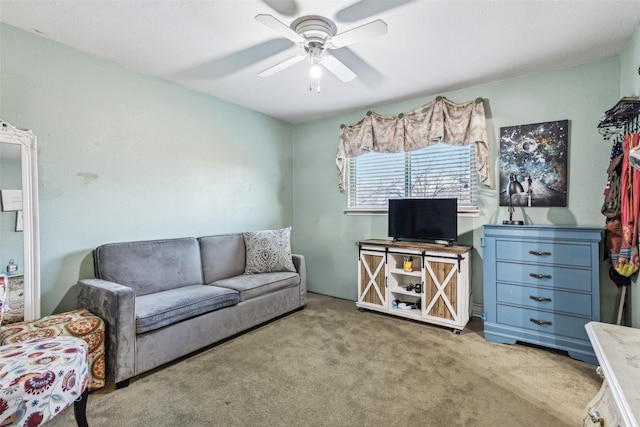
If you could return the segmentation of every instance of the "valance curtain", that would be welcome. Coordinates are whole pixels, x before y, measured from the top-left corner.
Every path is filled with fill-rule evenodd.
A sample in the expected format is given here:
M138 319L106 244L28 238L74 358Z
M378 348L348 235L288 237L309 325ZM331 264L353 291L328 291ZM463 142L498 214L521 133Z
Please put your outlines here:
M341 193L345 191L344 167L346 158L354 158L369 152L392 153L414 151L440 142L455 145L465 145L474 144L476 148L476 166L480 182L487 186L492 187L488 159L488 147L485 115L483 102L470 102L457 104L443 98L439 98L408 113L395 116L384 116L369 111L357 124L341 126L336 162L339 172L339 186Z

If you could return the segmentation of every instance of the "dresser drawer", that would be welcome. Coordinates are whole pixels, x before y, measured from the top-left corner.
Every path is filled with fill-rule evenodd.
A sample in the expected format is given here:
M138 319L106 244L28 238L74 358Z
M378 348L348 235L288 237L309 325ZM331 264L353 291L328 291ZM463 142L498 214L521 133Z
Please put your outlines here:
M497 302L524 306L532 308L537 310L541 309L591 317L591 295L582 293L569 292L553 289L522 286L501 283L497 283Z
M506 260L548 264L552 264L583 267L591 267L591 250L589 245L554 243L550 243L522 240L523 241L501 240L496 242L496 258L500 260Z
M584 340L588 339L584 326L590 319L550 312L546 312L530 309L497 304L497 319L498 323L537 332L564 336Z
M569 289L590 292L592 291L592 283L591 270L578 269L565 267L559 267L544 265L526 264L502 262L496 262L496 280L500 282L508 282L539 286Z

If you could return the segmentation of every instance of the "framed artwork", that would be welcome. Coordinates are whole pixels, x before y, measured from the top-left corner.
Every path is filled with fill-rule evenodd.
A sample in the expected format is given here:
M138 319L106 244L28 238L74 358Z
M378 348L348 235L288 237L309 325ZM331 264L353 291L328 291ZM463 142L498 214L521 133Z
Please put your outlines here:
M22 210L22 189L4 189L0 191L2 207L2 211L15 211Z
M503 127L500 128L499 195L500 206L509 206L509 198L514 206L553 207L566 207L567 203L568 133L569 120L558 121ZM514 189L514 185L508 185L515 180L521 184L518 191L507 191L508 188Z
M20 210L16 212L16 226L15 231L17 232L22 231L24 230L23 217L23 212L24 211Z

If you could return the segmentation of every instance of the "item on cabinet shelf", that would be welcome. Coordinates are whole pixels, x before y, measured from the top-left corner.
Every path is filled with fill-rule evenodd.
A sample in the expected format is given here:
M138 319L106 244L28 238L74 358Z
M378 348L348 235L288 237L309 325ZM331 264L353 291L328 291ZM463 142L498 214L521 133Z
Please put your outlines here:
M398 300L394 300L392 306L392 308L396 308L405 310L418 309L418 311L421 307L421 301L419 300L414 303L402 302Z
M358 242L359 253L358 298L356 305L361 311L368 309L410 319L453 328L453 332L459 333L469 321L471 313L470 295L471 257L471 246L446 246L432 243L379 240L372 239ZM404 257L413 257L413 271L404 270Z
M15 263L13 259L12 258L9 262L9 263L6 268L8 274L9 273L15 273L18 269L18 265L16 264Z
M484 336L488 341L504 344L514 344L519 341L566 351L572 357L592 364L596 363L595 354L584 329L585 324L600 317L599 267L600 263L599 248L603 229L597 227L512 225L484 225L483 289L485 317Z
M416 284L410 283L404 287L407 291L413 291L417 293L420 293L421 286L420 284Z
M524 188L519 181L517 181L515 174L510 174L509 181L505 190L507 195L509 196L508 213L509 211L509 220L504 220L502 224L509 225L523 225L523 221L516 220L515 222L513 219L514 207L512 198L513 194L524 192Z
M409 272L413 271L413 257L411 256L405 256L404 259L403 267L404 271L408 271Z

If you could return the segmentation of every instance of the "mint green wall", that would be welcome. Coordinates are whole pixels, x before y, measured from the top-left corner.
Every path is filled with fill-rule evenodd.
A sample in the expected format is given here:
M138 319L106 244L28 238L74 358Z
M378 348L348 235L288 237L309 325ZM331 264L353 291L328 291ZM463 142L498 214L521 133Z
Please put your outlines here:
M38 139L42 298L42 314L76 308L75 284L78 279L93 276L91 252L98 245L109 242L202 235L279 227L292 224L293 201L293 127L289 124L212 97L197 93L155 78L142 75L6 25L0 25L0 118L16 126L33 130Z
M637 28L632 39L625 47L620 56L620 96L640 96L640 27ZM631 297L627 300L631 308L632 320L632 326L640 328L640 291L638 288L640 279L637 275L631 288Z
M412 110L432 100L437 95L443 95L453 102L466 102L482 96L485 100L493 179L497 181L499 127L566 119L570 120L568 208L523 208L515 210L516 219L526 215L528 221L537 224L568 224L604 226L604 218L600 212L611 147L597 132L596 126L603 113L619 99L619 62L617 57L583 65L464 89L372 108L377 113L392 115ZM362 111L295 126L294 165L294 219L297 232L293 243L307 258L309 289L316 292L353 300L357 298L357 240L370 238L386 238L388 217L367 215L355 216L345 215L346 197L338 191L335 161L340 124L356 123L367 111ZM483 189L480 193L480 218L459 218L459 244L474 245L473 258L472 298L474 303L482 304L482 251L479 238L483 235L482 224L498 223L507 218L507 210L498 206L497 189ZM607 265L603 263L601 278L602 320L612 322L617 287L608 279L606 272Z
M621 65L620 70L620 82L621 96L640 96L640 25L631 40L625 47L620 56L620 61Z
M23 273L23 268L24 249L23 242L23 232L16 232L16 217L17 213L13 211L4 212L0 211L0 273L7 273L6 266L12 258L18 266L18 271L10 274ZM0 160L0 189L22 189L21 180L22 180L20 159L14 160Z

